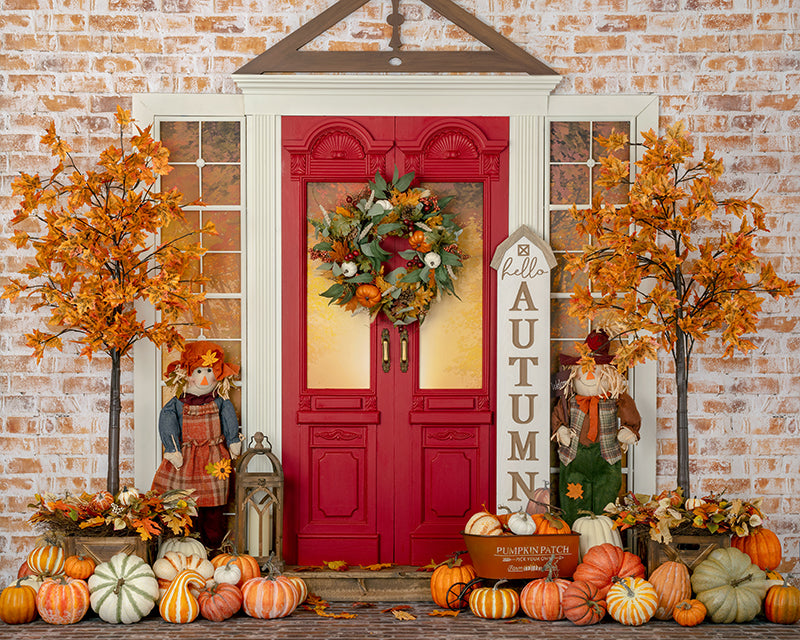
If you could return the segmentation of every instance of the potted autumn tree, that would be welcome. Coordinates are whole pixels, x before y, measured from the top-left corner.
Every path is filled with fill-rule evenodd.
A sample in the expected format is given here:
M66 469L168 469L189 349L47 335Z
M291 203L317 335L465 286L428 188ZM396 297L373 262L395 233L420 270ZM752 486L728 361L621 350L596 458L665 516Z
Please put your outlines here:
M668 351L674 360L677 403L677 485L687 498L690 494L687 398L691 358L695 345L714 334L722 341L726 358L737 351L746 352L756 346L746 336L755 330L765 294L777 298L791 296L798 286L777 276L771 264L756 257L753 243L758 234L767 231L763 207L752 198L719 198L715 193L724 165L708 148L697 161L690 138L680 121L658 138L652 130L644 134L643 151L634 177L628 164L612 153L629 144L626 134L616 133L597 140L608 150L597 185L611 190L622 185L629 187L627 204L617 207L598 192L589 208L571 210L580 232L591 237L591 244L567 260L567 270L588 273L589 284L574 287L569 314L582 318L602 317L622 341L614 359L620 371L656 356L659 347ZM584 364L593 360L585 345L579 346Z
M119 129L119 146L110 146L101 153L95 170L81 171L66 141L56 134L53 122L41 140L59 161L49 178L22 173L12 183L13 193L23 199L11 223L17 226L12 240L18 248L32 247L35 259L20 271L26 280L12 279L1 296L13 300L22 294L34 300L33 309L49 308L48 331L34 330L25 336L38 361L48 348L62 349L62 336L73 335L82 355L91 359L95 352L107 353L111 361L107 490L115 496L119 489L120 399L121 361L140 339L148 339L158 346L181 349L184 341L177 328L181 325L203 323L200 306L204 296L199 287L200 276L187 276L189 265L206 251L200 244L186 240L198 233L215 233L212 225L156 245L153 239L159 231L175 221L185 221L183 208L200 202L184 203L182 194L175 189L166 192L157 190L158 178L170 172L168 149L151 137L150 128L135 127L126 145L124 134L134 126L129 111L118 107L115 118ZM146 323L137 310L137 302L150 302L158 313L156 321Z

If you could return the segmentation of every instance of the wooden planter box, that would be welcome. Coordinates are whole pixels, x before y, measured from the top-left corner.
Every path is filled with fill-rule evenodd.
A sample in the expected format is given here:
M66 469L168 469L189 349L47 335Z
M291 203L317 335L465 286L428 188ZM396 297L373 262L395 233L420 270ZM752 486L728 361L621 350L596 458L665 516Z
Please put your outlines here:
M635 553L641 558L646 567L648 576L663 562L677 560L686 564L690 572L713 551L718 548L725 548L730 547L730 534L698 535L674 535L670 545L654 541L647 534L643 534L637 531L634 536L632 545Z
M552 576L564 578L572 576L579 561L579 533L534 535L488 536L465 534L463 536L470 556L478 576L491 579L533 579L547 576L548 572L545 566L552 557L555 566Z
M63 543L65 556L74 555L91 557L97 563L107 562L113 556L119 553L124 553L137 555L150 565L153 560L154 553L153 545L149 542L144 541L138 536L114 537L90 536L68 536L63 538Z

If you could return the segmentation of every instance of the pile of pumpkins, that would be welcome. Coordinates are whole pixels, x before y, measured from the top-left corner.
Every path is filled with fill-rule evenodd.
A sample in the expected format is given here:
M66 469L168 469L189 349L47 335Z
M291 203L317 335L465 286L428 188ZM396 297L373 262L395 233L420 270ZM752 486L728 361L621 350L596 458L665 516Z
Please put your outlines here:
M214 621L226 620L241 610L250 617L269 619L288 616L307 598L307 585L300 578L283 576L272 570L264 577L256 559L248 554L222 553L209 560L204 545L194 538L173 538L163 542L152 566L138 556L120 553L97 565L90 557L65 556L61 546L46 542L32 550L19 571L17 581L0 592L0 619L8 624L28 623L39 616L49 624L73 624L82 620L90 608L105 622L128 624L138 622L156 607L163 620L174 623L190 623L199 616Z
M437 567L431 577L431 595L437 605L452 609L469 607L473 614L482 618L513 618L521 608L525 615L538 620L568 619L578 626L599 623L607 614L621 624L637 626L652 620L674 620L682 626L695 626L707 618L716 623L743 623L753 620L762 610L768 621L790 625L800 620L800 591L775 572L782 554L779 538L771 531L761 526L746 537L732 536L731 548L718 548L696 565L691 575L688 567L680 561L665 561L648 576L639 556L623 550L619 533L608 516L587 515L574 521L572 530L580 533L580 560L571 580L554 577L552 567L547 576L529 581L519 591L502 580L490 587L483 586L473 567L456 557ZM524 535L570 532L566 522L549 532L558 516L520 513L499 516L484 510L473 515L465 526L465 533L476 535Z

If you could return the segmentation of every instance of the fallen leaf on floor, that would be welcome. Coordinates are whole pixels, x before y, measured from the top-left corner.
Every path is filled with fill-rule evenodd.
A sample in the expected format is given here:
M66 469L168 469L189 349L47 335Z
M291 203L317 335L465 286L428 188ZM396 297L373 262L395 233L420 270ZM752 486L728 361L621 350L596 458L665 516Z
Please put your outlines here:
M292 571L299 572L309 572L318 571L322 570L322 566L302 566L294 568L293 567Z
M351 606L354 608L374 608L376 604L369 602L354 602Z
M390 608L382 610L382 613L390 613L396 611L406 611L412 609L412 605L397 605Z
M339 613L331 613L325 610L331 605L328 602L315 594L309 594L306 600L301 606L306 609L315 613L320 616L330 618L349 619L357 617L357 614L343 612Z
M459 616L460 610L443 610L435 609L427 615L431 616L446 617L448 616L450 617L454 617Z
M419 567L415 570L418 572L432 572L439 565L432 559L431 558L431 562L427 565Z
M378 564L374 564L365 566L361 565L360 566L362 569L370 571L378 571L395 566L393 563L382 563Z
M326 561L322 564L328 569L336 571L346 571L349 567L347 562L342 560L336 561Z
M416 616L403 610L393 610L392 613L396 619L401 620L417 620Z
M514 619L505 620L504 623L507 624L525 623L526 624L531 623L531 620L527 618L512 618Z

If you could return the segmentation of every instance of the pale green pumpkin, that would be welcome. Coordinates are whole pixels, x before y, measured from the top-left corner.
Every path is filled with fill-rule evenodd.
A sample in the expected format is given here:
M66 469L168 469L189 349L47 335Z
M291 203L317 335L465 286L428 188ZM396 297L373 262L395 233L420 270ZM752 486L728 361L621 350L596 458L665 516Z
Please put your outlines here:
M741 623L750 621L759 613L767 591L773 583L766 578L765 572L752 562L748 555L734 548L718 548L696 567L691 578L692 587L700 601L705 605L712 620L716 623Z
M107 562L97 566L94 573L88 581L92 609L106 622L131 624L139 621L152 610L159 595L158 583L151 567L138 556L118 553Z

